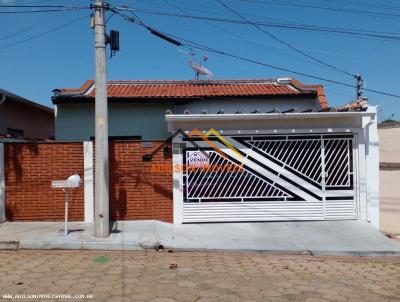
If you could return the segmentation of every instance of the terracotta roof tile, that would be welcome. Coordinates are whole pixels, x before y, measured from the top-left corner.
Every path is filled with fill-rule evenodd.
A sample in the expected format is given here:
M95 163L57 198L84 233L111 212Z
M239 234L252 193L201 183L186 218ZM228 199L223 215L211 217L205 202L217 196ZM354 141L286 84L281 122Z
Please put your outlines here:
M109 97L120 98L190 98L213 97L263 96L294 95L307 95L314 96L319 99L320 103L323 108L327 107L327 103L322 85L306 85L294 79L287 79L281 81L274 79L248 79L244 80L211 80L187 81L107 81L107 92ZM70 89L58 89L54 90L60 96L73 96L94 98L95 94L95 86L93 80L88 80L80 88Z
M214 84L198 85L194 84L190 85L171 85L167 84L153 85L121 84L108 84L107 87L108 97L121 97L138 98L147 97L151 98L158 97L163 97L168 98L173 97L182 98L216 96L246 96L269 95L284 95L307 94L315 94L315 91L297 91L287 86L278 86L271 84ZM95 94L95 88L88 93L83 94L88 97L93 97Z

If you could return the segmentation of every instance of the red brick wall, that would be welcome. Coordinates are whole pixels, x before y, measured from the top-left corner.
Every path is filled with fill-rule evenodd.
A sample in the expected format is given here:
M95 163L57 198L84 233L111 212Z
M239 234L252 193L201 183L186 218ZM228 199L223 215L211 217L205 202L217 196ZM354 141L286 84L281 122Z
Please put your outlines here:
M78 173L83 181L83 143L19 143L17 144L5 144L5 173L6 195L6 216L9 221L59 221L64 219L64 196L61 190L51 188L51 180L65 179L70 175ZM151 165L160 164L167 167L172 167L172 160L171 155L165 155L162 149L154 155L151 161L145 162L142 158L143 154L150 153L163 142L154 142L152 147L143 147L141 142L114 142L109 145L110 177L110 220L138 220L151 219L172 222L172 172L154 172ZM69 221L84 221L84 190L82 185L80 188L71 190L69 209Z
M153 142L151 147L143 147L141 142L115 142L110 144L109 148L110 172L110 219L115 220L142 220L151 219L172 222L173 218L172 191L172 172L154 172L151 165L161 164L172 167L172 159L171 155L165 155L162 149L155 153L151 161L143 161L142 156L155 150L163 142Z
M5 177L6 199L6 216L9 221L59 221L64 219L64 195L61 189L51 189L51 180L65 179L72 174L79 174L83 180L83 143L15 143L13 144L5 144ZM69 220L74 221L79 221L84 219L84 202L83 185L79 188L70 190L69 207Z

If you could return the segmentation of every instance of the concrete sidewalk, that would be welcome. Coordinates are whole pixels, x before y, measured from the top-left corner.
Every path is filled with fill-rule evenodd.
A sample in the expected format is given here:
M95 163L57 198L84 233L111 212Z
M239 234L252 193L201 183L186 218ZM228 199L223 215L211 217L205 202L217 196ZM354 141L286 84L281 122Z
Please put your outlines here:
M152 249L162 245L165 249L193 251L208 250L297 253L309 253L323 255L354 255L367 256L390 255L400 256L400 245L383 235L369 224L361 221L326 221L304 222L275 222L253 223L212 223L177 225L156 221L118 221L113 224L112 232L109 238L103 239L93 238L92 224L80 222L70 223L70 233L64 237L63 222L8 222L0 225L0 248L39 249L88 249L111 250L139 250Z

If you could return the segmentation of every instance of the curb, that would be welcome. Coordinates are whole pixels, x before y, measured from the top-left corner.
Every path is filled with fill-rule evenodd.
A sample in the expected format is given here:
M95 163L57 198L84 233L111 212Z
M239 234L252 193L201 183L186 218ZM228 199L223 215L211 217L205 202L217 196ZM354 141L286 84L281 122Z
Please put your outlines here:
M93 241L68 243L55 241L0 241L0 250L87 250L110 251L138 251L161 250L170 250L176 252L207 252L238 253L251 253L272 254L295 255L324 256L380 257L400 257L400 251L329 251L319 250L315 251L305 250L265 250L243 249L221 249L199 248L182 248L170 246L166 246L149 244L145 244L134 242L97 242Z

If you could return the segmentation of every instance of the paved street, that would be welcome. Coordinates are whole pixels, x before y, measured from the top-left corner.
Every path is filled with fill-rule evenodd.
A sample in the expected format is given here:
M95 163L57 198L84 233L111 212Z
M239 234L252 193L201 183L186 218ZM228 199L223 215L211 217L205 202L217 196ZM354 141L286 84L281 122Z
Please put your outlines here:
M144 252L117 251L113 252L87 251L1 251L0 256L0 298L18 294L26 294L24 301L57 301L54 296L48 299L44 296L38 299L30 299L32 294L54 295L67 294L72 295L89 295L81 300L89 301L93 294L92 301L151 301L155 302L192 301L202 302L207 301L348 301L400 301L400 258L312 257L314 256L237 253L201 253L177 252L173 253L152 251Z

